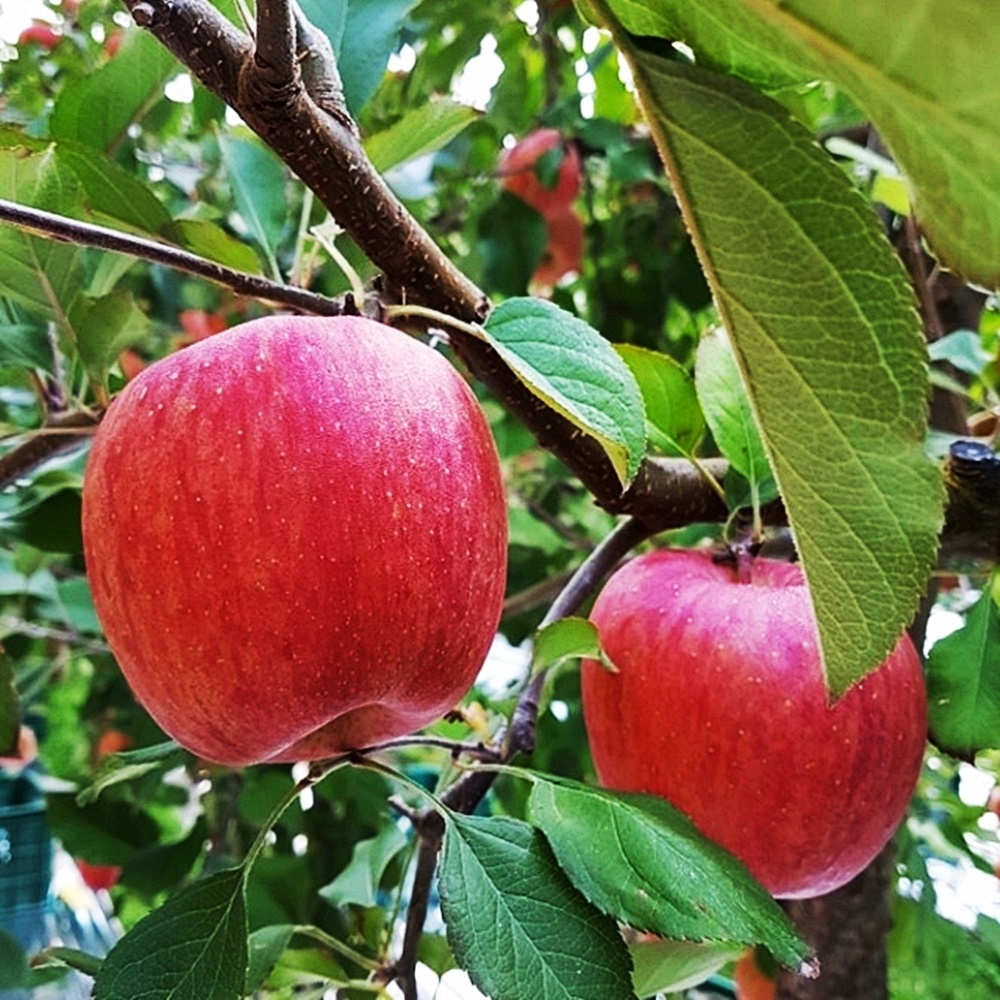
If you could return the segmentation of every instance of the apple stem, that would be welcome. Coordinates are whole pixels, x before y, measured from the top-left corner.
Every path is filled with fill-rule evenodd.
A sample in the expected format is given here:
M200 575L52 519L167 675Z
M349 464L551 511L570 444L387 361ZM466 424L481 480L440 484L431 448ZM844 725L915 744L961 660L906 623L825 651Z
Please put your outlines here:
M746 585L752 583L752 575L753 555L750 545L740 544L735 547L736 569L737 579L738 583Z

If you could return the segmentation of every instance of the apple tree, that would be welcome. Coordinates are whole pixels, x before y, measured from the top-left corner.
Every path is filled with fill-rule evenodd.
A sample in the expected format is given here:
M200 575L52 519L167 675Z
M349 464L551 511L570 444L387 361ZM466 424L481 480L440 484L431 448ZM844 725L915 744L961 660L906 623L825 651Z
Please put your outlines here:
M29 944L10 930L15 897L0 895L0 989L90 984L98 998L332 996L552 998L749 995L748 977L777 997L994 997L1000 987L1000 923L976 910L957 921L942 899L957 877L990 879L1000 861L999 810L983 809L1000 767L998 356L1000 253L1000 95L980 59L1000 37L988 10L890 2L847 11L839 4L595 0L458 3L453 0L47 0L0 61L0 404L3 426L0 573L0 811L33 794L61 851L96 891L106 939L55 931ZM612 589L674 556L732 587L669 576ZM785 878L815 854L818 866L801 884ZM702 665L708 677L696 694L681 690ZM51 928L66 899L43 897ZM741 668L770 659L776 681Z

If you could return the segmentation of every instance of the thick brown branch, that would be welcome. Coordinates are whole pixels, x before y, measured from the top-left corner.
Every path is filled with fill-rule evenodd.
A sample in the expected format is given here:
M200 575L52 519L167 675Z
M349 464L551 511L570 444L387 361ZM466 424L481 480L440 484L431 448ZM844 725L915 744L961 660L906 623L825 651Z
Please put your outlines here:
M237 30L204 0L123 0L136 19L181 59L205 86L231 105L313 192L386 277L388 298L424 305L468 322L482 321L489 307L484 294L461 273L397 199L365 155L352 124L341 115L328 113L309 95L298 72L289 72L281 56L263 64L254 58L252 40ZM600 444L582 433L530 392L484 341L459 334L452 339L455 352L478 379L584 482L600 504L617 513L630 514L657 528L675 516L663 513L656 490L663 481L655 469L644 469L635 487L623 496L616 472Z

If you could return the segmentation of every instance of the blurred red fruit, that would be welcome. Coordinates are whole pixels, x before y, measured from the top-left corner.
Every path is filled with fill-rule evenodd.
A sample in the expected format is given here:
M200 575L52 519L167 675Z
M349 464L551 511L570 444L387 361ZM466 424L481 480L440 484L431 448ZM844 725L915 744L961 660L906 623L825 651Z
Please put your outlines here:
M62 37L60 32L48 24L37 22L25 28L21 33L18 40L18 46L37 45L47 50L52 50Z
M564 214L581 191L581 167L579 154L574 146L563 142L561 134L556 129L542 128L529 134L501 156L499 168L504 188L528 204L546 218ZM539 161L544 155L556 149L561 149L562 157L555 176L548 185L538 173Z
M122 30L115 30L107 38L103 47L105 53L109 58L113 58L117 53L123 41L124 33Z
M578 273L582 267L584 244L584 227L579 217L571 209L547 219L549 238L543 257L533 276L533 283L540 286L551 287L567 274Z
M119 866L105 865L94 865L80 859L76 859L77 866L86 885L94 891L103 890L108 891L116 884L122 870Z

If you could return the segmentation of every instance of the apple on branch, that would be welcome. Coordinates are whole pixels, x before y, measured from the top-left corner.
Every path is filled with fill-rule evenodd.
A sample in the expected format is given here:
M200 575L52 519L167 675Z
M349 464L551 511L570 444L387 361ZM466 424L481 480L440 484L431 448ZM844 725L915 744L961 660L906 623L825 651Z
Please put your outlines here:
M83 487L84 551L96 609L114 654L134 692L165 731L204 760L230 765L323 758L407 734L441 717L465 695L486 656L499 619L506 578L506 509L500 466L488 423L466 383L440 354L395 329L361 318L270 317L241 324L169 356L141 372L112 403L95 436Z
M660 795L688 814L700 831L735 854L774 896L791 898L822 895L858 875L889 840L904 815L921 767L926 731L926 698L920 660L906 635L881 666L832 704L825 686L810 595L798 565L756 558L744 583L733 566L717 562L705 551L664 550L637 557L614 574L596 601L591 615L616 673L587 660L581 673L584 715L597 773L607 787Z

